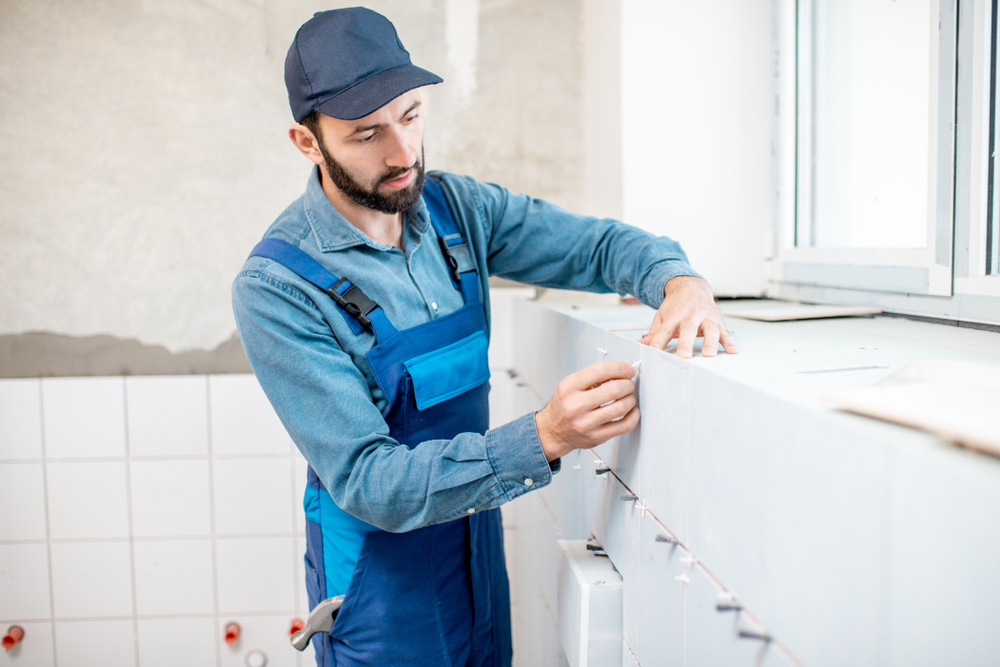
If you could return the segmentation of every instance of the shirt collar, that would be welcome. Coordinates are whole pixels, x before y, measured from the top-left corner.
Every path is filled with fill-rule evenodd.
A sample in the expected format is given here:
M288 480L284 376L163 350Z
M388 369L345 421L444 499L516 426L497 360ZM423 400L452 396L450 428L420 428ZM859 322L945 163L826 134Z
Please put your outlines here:
M379 251L391 251L394 247L373 241L344 218L331 203L321 185L319 165L311 171L304 197L304 211L320 252L330 252L365 244ZM430 219L422 196L404 215L404 227L412 227L420 237L430 228Z

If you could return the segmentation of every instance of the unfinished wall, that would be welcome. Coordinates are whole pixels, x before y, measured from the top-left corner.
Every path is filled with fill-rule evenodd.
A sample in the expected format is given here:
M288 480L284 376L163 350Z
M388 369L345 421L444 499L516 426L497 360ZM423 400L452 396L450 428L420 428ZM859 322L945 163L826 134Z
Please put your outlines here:
M37 331L74 336L108 335L176 351L215 348L235 334L228 287L247 253L276 215L302 191L310 167L285 138L291 119L283 83L283 59L296 29L316 11L355 3L276 2L111 0L30 2L4 1L0 37L0 222L0 335ZM580 0L451 0L415 3L384 0L367 4L392 19L415 62L445 77L445 84L427 91L427 165L470 174L579 209L582 190Z

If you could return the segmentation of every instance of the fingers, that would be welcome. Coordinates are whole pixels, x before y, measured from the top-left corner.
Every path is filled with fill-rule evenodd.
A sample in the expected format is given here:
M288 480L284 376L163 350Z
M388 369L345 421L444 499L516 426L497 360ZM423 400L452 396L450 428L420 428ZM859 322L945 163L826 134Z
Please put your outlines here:
M564 378L571 389L582 391L587 390L597 385L601 385L611 380L620 379L629 379L634 376L635 370L631 365L623 362L597 362L585 368Z
M668 344L673 338L677 332L677 324L665 324L661 323L658 327L655 322L648 335L643 339L644 343L656 349L664 350Z
M713 357L717 355L719 338L720 334L718 325L713 320L706 320L702 325L701 329L703 334L702 353L702 357Z
M637 405L637 400L634 394L630 394L619 399L613 402L599 407L593 410L591 414L592 422L592 428L597 428L611 422L615 422L621 419Z
M634 430L639 423L640 419L640 413L638 407L633 407L618 421L609 422L593 432L594 446L604 443L613 438L624 434Z
M738 348L732 336L727 329L723 328L721 332L721 342L727 354L738 354L739 352Z
M677 349L677 358L690 359L693 355L693 345L699 329L699 323L690 320L684 322L681 326Z

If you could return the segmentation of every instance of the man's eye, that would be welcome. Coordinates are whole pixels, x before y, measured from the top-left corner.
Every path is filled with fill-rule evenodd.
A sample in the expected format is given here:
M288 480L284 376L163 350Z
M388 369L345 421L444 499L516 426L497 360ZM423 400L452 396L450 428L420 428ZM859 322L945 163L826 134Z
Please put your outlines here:
M412 122L417 118L418 114L414 114L405 118L404 119L404 123L408 124Z
M357 141L361 143L366 143L372 140L375 136L374 132L373 134L358 138Z

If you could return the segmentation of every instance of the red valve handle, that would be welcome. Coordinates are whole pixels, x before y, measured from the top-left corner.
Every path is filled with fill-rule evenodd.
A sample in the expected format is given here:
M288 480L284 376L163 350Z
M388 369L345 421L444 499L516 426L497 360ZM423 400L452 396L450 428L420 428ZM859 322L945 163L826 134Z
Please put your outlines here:
M24 633L23 629L19 626L13 624L8 630L6 635L2 639L2 645L6 653L23 639Z
M239 639L241 631L240 625L234 622L228 624L225 629L224 640L228 646L232 646Z

